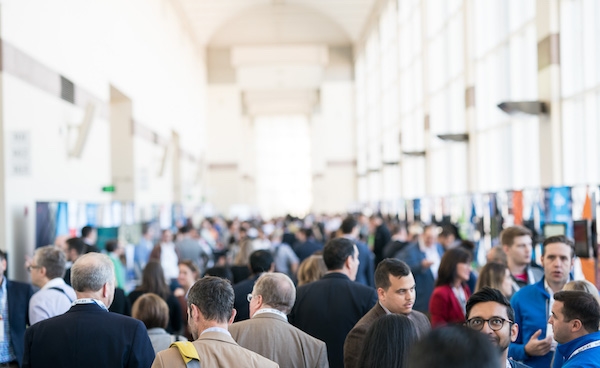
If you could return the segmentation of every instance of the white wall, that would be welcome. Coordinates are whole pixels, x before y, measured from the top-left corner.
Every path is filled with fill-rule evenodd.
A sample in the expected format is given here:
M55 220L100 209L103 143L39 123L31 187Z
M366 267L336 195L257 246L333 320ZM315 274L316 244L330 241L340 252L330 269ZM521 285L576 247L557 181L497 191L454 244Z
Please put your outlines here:
M33 64L44 66L53 73L63 75L74 83L77 91L85 91L99 102L88 140L80 158L68 158L67 153L68 125L81 123L85 106L71 104L50 93L28 83L5 68L2 77L4 152L7 158L6 169L2 175L5 182L5 210L4 235L0 246L12 253L11 277L27 278L20 266L24 255L32 252L34 244L36 201L79 201L91 203L105 203L111 201L111 195L102 193L100 187L111 184L109 112L110 86L114 86L132 100L132 119L169 141L172 131L179 132L181 149L199 158L205 149L205 64L203 52L197 48L167 0L109 1L85 1L63 0L55 1L28 0L3 2L0 8L0 36L3 41L29 57ZM161 177L156 166L162 157L162 147L137 136L134 141L134 159L135 201L142 205L167 203L173 201L198 199L201 195L201 186L190 178L194 165L181 158L182 182L186 183L181 198L173 198L170 161ZM29 132L31 171L25 177L10 174L10 133ZM36 71L24 69L29 76Z

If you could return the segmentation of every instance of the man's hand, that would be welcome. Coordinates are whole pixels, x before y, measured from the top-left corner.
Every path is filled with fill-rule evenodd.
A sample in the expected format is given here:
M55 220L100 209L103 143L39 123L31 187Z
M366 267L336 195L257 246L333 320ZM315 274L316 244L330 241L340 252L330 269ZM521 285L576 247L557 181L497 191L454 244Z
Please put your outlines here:
M430 267L433 263L433 261L427 259L423 259L423 261L421 263L422 268L425 269Z
M546 354L550 351L553 339L552 335L540 340L538 338L541 334L543 330L539 329L533 334L527 343L524 348L526 354L530 356L542 356Z

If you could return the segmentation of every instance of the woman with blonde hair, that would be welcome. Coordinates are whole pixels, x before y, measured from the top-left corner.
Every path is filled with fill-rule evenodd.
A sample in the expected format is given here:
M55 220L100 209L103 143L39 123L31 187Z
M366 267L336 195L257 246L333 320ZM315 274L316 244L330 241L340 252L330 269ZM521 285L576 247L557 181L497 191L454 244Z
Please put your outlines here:
M593 295L600 304L600 297L598 289L594 284L587 280L575 280L569 282L564 286L562 290L583 291Z
M297 277L298 279L298 287L303 285L320 279L327 272L327 268L324 262L322 255L312 255L302 261L298 269Z
M512 283L513 283L510 271L506 265L500 263L492 262L482 267L480 271L475 289L475 293L486 286L499 290L506 297L510 299L512 292Z

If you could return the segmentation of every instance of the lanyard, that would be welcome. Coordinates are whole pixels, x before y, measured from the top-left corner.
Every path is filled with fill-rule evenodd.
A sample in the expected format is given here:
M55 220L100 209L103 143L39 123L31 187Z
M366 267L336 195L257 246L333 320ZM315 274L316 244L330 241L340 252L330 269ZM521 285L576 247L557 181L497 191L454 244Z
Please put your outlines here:
M580 353L586 350L600 346L600 340L596 340L596 341L591 342L577 349L571 354L567 360L571 359L571 358Z
M262 308L255 312L254 316L264 313L272 313L280 316L286 320L287 322L287 315L284 313L278 310L270 308Z
M107 311L108 311L108 309L102 301L96 299L88 298L81 298L83 299L78 299L74 301L73 300L72 306L76 305L89 304L95 304L99 306L103 309Z

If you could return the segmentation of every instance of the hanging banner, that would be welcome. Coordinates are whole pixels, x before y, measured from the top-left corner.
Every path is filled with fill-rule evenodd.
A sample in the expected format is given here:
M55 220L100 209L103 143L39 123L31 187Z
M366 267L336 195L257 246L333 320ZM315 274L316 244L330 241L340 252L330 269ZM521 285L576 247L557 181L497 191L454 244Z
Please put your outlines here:
M514 222L515 225L522 225L523 223L523 192L521 191L513 191L512 194L512 207Z
M571 189L570 187L551 187L545 191L545 196L546 218L548 223L561 223L566 225L566 236L573 238L572 206Z

